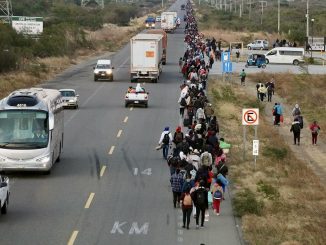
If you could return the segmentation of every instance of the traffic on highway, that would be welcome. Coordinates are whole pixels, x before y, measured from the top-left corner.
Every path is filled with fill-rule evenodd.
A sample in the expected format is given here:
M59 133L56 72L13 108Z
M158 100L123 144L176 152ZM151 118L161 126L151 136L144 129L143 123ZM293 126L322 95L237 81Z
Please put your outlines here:
M199 30L192 1L178 0L158 17L151 16L146 21L146 30L132 37L129 43L116 53L93 58L68 69L58 76L35 87L15 90L0 101L0 204L1 212L0 221L0 244L86 244L148 245L215 244L219 237L219 244L244 244L238 222L233 213L228 187L230 180L228 162L231 146L219 130L218 114L212 107L211 99L207 91L209 76L224 73L221 60L217 58L217 51L223 53L216 39L205 37ZM275 69L272 64L290 64L296 67L304 62L304 48L276 47L268 51L268 41L257 40L247 45L250 52L248 60L234 65L233 72L258 68ZM266 50L263 54L256 50Z

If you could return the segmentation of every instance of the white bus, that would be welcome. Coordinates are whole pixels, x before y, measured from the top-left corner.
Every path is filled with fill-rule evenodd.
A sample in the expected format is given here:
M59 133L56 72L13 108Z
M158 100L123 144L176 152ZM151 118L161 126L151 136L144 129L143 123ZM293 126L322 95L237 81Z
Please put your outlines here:
M304 48L284 47L276 47L269 51L265 54L267 64L269 63L288 64L299 65L299 63L303 63L304 61L304 55L305 53Z
M0 171L9 171L13 170L20 171L41 171L49 175L52 166L55 162L60 160L60 156L63 145L64 123L64 117L62 96L58 90L37 88L31 88L29 89L23 89L12 92L9 96L0 101Z

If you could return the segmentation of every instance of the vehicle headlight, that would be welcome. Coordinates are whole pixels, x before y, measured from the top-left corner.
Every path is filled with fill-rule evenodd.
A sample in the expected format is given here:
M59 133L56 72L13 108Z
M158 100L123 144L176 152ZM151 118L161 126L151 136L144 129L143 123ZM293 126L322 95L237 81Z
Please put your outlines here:
M98 74L100 72L98 71L94 71L95 74Z
M70 102L75 102L75 99L71 99L71 100L68 101Z
M43 163L49 162L50 160L50 155L46 155L42 157L36 159L36 161Z
M108 74L112 74L112 70L109 70L105 72Z
M149 25L147 22L146 24L147 28Z

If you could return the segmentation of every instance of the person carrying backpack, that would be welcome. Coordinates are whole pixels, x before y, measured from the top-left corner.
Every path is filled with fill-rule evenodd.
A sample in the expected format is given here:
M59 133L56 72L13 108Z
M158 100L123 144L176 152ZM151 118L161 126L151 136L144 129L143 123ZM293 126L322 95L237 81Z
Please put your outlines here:
M296 141L298 141L298 145L300 145L300 133L301 129L299 120L297 119L299 118L295 118L294 121L291 126L290 132L293 132L294 138L294 145L296 145Z
M190 219L193 207L193 202L192 198L190 194L190 189L187 189L181 196L182 207L183 217L183 228L187 228L189 231Z
M181 132L181 128L179 125L176 129L176 132L174 134L173 141L175 144L176 145L177 145L183 141L184 137L182 130Z
M206 150L201 154L200 158L201 164L201 165L210 166L211 166L213 162L212 161L212 154L210 153Z
M165 127L164 130L161 135L160 139L158 143L160 145L162 145L163 154L163 158L166 160L167 160L169 147L173 139L172 140L172 136L169 130L169 127Z
M224 192L223 191L222 184L220 180L216 180L216 181L212 187L211 190L211 192L213 196L213 208L216 215L220 215L220 204L223 199Z
M293 114L294 119L301 115L301 110L298 104L295 104L295 105L292 111L292 116Z
M194 204L196 208L196 227L198 230L199 226L199 217L201 214L201 228L205 227L204 226L205 216L205 210L208 209L208 193L206 189L205 188L205 183L204 181L200 181L199 188L195 190L192 194L192 198L194 202Z

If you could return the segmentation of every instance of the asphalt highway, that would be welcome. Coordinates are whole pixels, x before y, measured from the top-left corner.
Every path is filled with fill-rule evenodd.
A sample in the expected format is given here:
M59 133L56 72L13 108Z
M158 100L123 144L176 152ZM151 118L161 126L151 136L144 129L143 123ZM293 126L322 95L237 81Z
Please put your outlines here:
M150 96L148 108L134 107L124 108L124 95L130 83L129 76L129 65L130 49L129 44L112 56L104 55L100 58L112 58L114 67L114 82L93 82L93 68L99 56L70 68L52 80L39 86L49 88L75 88L80 96L79 110L65 110L64 150L61 161L54 166L50 175L46 176L38 173L9 173L11 181L11 196L8 214L0 216L0 245L20 245L95 244L136 245L215 244L218 238L218 244L240 244L238 232L230 205L230 196L222 205L222 213L220 217L210 217L205 229L195 230L194 220L191 221L191 229L188 231L181 228L181 209L173 209L169 180L169 171L160 151L154 150L164 126L170 126L173 131L179 123L177 99L179 95L179 88L182 78L178 70L178 59L184 53L183 32L180 28L176 33L168 35L168 44L167 63L157 84L143 84ZM170 9L178 11L181 18L180 6L184 1L177 1Z

